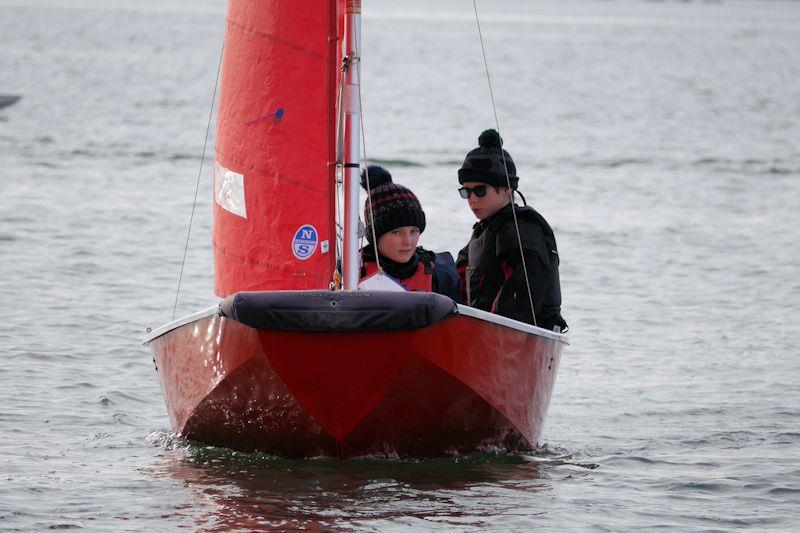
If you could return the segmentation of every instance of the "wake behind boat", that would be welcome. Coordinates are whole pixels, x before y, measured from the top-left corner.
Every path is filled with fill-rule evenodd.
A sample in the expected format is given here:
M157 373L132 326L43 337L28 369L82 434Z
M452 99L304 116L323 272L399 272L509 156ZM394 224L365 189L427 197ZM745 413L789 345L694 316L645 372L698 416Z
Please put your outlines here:
M424 292L359 291L358 200L360 158L359 143L359 0L316 0L301 15L275 1L230 0L224 49L214 172L214 224L215 290L221 303L150 332L144 340L151 345L173 430L193 440L245 450L256 450L293 457L383 455L427 457L489 449L528 450L538 445L566 336L458 304L443 295ZM331 290L337 263L343 265L343 290Z

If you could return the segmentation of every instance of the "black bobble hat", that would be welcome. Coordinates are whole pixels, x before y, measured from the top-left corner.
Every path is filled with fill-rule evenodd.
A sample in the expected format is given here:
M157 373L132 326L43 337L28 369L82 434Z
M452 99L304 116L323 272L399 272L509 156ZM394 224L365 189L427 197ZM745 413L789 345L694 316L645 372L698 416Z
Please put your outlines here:
M391 175L385 168L377 165L370 165L361 174L361 185L367 191L367 170L369 174L369 198L365 204L364 217L366 224L366 236L369 242L373 243L372 215L374 215L375 238L379 239L384 234L397 228L408 226L417 226L422 234L426 225L425 215L417 198L409 189L401 185L393 183ZM370 203L373 205L370 214Z
M497 187L507 187L510 181L511 188L516 190L519 180L513 160L508 152L502 149L502 139L497 131L493 129L487 129L481 133L478 140L479 146L468 153L461 168L458 172L459 183L472 182L485 183ZM508 181L506 177L506 168L508 172Z

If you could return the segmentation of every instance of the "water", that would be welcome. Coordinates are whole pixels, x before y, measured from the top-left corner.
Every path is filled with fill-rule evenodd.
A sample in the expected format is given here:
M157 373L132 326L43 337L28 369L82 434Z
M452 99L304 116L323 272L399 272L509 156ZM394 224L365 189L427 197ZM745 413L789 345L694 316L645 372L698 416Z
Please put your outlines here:
M800 191L800 2L541 2L479 2L501 129L520 170L522 192L554 224L561 252L564 313L573 328L544 432L546 449L532 457L482 456L436 461L288 461L189 444L172 436L148 350L138 344L145 328L170 320L224 26L224 1L0 0L0 94L23 94L21 102L0 111L0 296L5 304L0 356L0 529L240 530L301 528L375 530L438 529L647 529L791 531L800 517L800 322L798 198ZM367 156L383 162L420 196L430 221L422 240L429 248L458 250L470 232L470 214L455 192L455 169L493 118L470 1L368 1L364 9L364 76ZM177 313L185 314L211 304L209 165L205 167Z

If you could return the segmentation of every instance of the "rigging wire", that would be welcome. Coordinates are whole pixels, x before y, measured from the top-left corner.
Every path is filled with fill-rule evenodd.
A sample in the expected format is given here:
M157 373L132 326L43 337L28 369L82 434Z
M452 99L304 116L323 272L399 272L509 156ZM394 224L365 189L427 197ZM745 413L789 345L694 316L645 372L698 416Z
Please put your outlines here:
M344 166L343 148L344 144L344 103L347 99L345 73L347 69L352 68L355 62L359 83L358 100L359 110L361 151L364 164L365 179L367 192L367 204L371 221L373 217L372 204L370 196L370 184L368 159L366 155L365 130L363 112L363 103L360 90L361 82L360 53L358 47L352 56L343 57L342 74L342 80L339 87L339 122L337 130L337 166ZM343 168L342 180L337 180L336 209L340 219L342 218L341 208L342 200L339 193L346 194L344 185L345 172ZM341 224L337 223L337 230L341 230L341 238L344 239L344 229ZM373 237L373 242L376 242L375 225L371 224L371 229ZM376 264L379 271L383 271L376 253ZM337 253L341 250L337 231ZM357 47L361 44L357 41Z
M516 192L511 186L506 159L503 154L502 141L501 142L501 153L508 187L511 192L511 207L521 259L534 325L538 326L537 324L531 288L519 228L514 199ZM473 4L483 57L486 74L491 100L497 132L500 134L500 129L491 80L478 11L477 4L477 0L473 0Z
M204 163L210 129L219 81L221 69L221 64L224 48L224 41L220 51L218 67L210 109L199 170L197 179L195 192L183 256L173 310L172 319L174 322L182 280L187 254L190 238L193 220L196 208L199 186Z
M360 38L357 42L357 70L359 86L358 94L359 98L359 110L360 126L362 150L367 188L367 202L371 224L370 225L371 232L377 271L382 273L383 269L381 267L373 213L373 208L371 196L371 190L369 174L369 167L366 149L363 105L361 88L363 84L361 71L360 44Z
M343 58L342 68L341 66L342 75L338 90L337 100L338 104L336 146L335 209L335 243L337 263L337 271L341 268L338 262L343 260L344 217L342 204L344 203L344 193L343 189L344 181L344 151L343 147L344 141L344 106L345 80L344 71L346 67L346 58Z

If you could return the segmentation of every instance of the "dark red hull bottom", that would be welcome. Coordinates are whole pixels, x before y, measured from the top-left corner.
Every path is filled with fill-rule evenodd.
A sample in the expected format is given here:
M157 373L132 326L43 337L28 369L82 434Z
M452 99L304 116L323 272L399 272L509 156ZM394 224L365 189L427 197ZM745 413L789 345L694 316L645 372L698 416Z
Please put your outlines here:
M208 316L169 332L151 342L173 430L191 439L241 450L256 450L289 457L329 456L346 457L367 455L429 457L491 449L522 450L537 446L550 398L563 343L466 316L455 316L419 331L362 333L321 333L257 330L225 318Z

